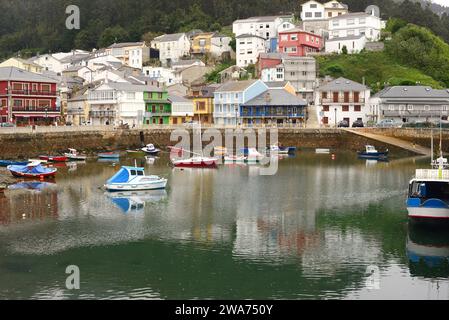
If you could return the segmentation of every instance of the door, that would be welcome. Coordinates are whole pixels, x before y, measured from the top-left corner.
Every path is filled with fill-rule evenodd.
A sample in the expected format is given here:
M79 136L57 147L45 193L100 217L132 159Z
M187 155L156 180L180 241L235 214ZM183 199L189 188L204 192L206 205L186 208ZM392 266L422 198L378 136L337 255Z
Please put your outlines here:
M344 102L349 102L349 92L344 92Z
M323 124L327 125L329 122L329 118L327 117L323 117Z
M159 124L163 124L163 118L159 118Z
M339 93L337 92L333 92L333 102L338 102L339 98Z
M174 117L176 118L173 118L173 124L176 125L178 124L178 118Z

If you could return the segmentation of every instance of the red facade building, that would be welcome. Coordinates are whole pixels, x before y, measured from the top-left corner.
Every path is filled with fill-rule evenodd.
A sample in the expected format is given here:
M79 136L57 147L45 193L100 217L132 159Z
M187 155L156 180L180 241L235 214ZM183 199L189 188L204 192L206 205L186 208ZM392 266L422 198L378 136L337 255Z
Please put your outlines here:
M285 31L279 33L278 44L278 52L287 54L290 56L305 56L309 53L314 52L319 52L324 44L322 37L313 33L307 32L300 29L297 28Z
M39 74L30 72L14 67L4 67L0 69L0 123L9 122L21 126L37 124L40 125L48 125L60 120L61 114L60 108L57 104L57 81Z

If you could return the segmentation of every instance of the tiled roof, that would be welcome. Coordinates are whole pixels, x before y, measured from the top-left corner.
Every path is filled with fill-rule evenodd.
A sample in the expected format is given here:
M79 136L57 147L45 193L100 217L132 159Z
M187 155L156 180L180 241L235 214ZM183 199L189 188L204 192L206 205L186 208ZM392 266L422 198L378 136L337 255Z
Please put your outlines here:
M348 79L341 77L339 78L331 81L323 85L318 88L319 91L332 91L336 90L341 91L345 91L358 90L360 91L369 89L364 85Z
M304 100L290 93L285 90L273 89L268 89L268 90L244 104L244 106L305 106L308 104Z
M27 81L31 81L51 83L56 83L59 82L55 80L45 76L35 73L26 71L15 67L0 67L0 80L8 80Z

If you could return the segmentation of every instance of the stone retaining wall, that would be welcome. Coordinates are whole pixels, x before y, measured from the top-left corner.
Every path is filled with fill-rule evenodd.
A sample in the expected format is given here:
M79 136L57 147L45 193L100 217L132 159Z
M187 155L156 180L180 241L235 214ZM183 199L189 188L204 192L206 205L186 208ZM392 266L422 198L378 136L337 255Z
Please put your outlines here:
M24 159L36 157L43 154L55 155L65 153L69 147L91 154L100 151L123 150L140 147L140 130L116 130L115 131L77 132L31 133L0 134L0 159ZM338 129L279 129L279 142L286 146L295 146L299 148L327 148L352 151L362 150L366 144L372 144L381 150L388 148L394 153L402 155L410 154L401 149L385 145L379 142L370 140ZM159 129L143 129L145 143L152 143L163 148L174 145L178 142L170 140L172 129ZM224 137L224 129L220 130ZM210 144L206 141L203 145Z

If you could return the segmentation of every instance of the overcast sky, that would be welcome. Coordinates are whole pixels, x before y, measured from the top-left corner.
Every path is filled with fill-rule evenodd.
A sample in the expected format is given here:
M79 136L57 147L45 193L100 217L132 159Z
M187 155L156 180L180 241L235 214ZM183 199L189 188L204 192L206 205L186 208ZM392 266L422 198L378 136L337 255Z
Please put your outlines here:
M435 3L437 3L441 5L449 7L449 0L431 0Z

